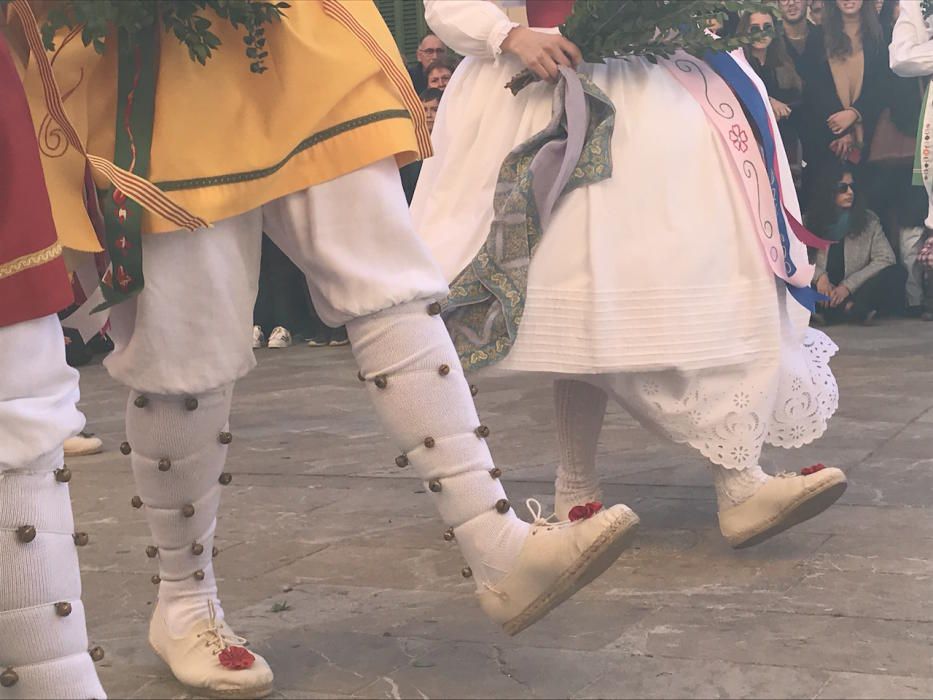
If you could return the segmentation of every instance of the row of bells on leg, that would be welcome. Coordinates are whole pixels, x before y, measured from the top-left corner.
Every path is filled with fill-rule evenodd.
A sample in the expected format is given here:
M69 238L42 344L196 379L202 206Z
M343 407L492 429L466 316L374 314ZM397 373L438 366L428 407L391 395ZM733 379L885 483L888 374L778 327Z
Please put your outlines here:
M184 398L184 406L186 410L191 411L197 410L199 403L197 398L192 396ZM141 409L147 407L149 403L149 398L143 394L139 394L134 400L134 404L136 407Z
M16 534L17 538L21 543L28 544L36 539L38 532L34 525L22 525L16 529ZM71 535L75 545L81 547L87 545L89 541L89 536L84 532L76 532Z
M219 433L218 438L218 443L225 445L229 445L233 439L232 433L224 431ZM170 458L160 458L158 465L159 470L164 472L170 470L172 465ZM120 452L125 455L130 455L132 452L132 448L129 442L125 441L120 444ZM67 479L58 479L66 481L71 479L69 470Z
M8 666L0 675L0 687L7 688L14 687L19 681L19 675L14 668ZM94 646L87 651L94 663L99 662L104 659L105 654L104 650L99 646ZM56 605L64 605L60 603ZM70 606L69 613L70 615Z

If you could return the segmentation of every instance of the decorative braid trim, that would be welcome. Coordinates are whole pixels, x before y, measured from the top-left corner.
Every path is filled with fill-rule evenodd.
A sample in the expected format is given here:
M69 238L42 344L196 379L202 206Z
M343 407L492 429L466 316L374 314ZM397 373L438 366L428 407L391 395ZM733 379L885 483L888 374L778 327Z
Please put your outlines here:
M0 279L5 278L24 271L47 263L59 257L62 253L62 245L58 242L56 242L46 248L20 257L6 263L0 264Z

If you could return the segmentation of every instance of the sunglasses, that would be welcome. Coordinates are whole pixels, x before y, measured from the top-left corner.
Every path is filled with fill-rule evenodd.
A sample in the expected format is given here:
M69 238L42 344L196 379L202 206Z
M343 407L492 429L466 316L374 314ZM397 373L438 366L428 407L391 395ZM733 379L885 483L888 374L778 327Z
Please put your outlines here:
M840 182L836 184L836 191L839 195L847 192L851 190L854 194L855 190L854 183Z
M763 24L754 24L750 25L750 32L771 32L775 26L771 22Z
M429 48L427 49L418 49L418 52L431 55L441 55L446 54L446 48Z

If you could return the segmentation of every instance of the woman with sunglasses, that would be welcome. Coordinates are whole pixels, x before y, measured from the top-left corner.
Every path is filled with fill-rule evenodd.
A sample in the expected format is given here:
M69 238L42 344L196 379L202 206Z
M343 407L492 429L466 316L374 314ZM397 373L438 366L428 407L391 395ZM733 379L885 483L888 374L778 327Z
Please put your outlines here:
M783 35L775 34L776 21L774 15L769 13L744 13L739 22L737 34L744 35L759 33L763 34L762 38L743 49L746 58L764 84L774 113L779 122L779 129L795 178L800 175L801 157L798 132L800 115L795 112L800 105L802 97L803 83L788 52Z
M894 252L886 237L876 214L866 209L857 188L854 168L847 164L836 164L820 179L807 223L817 235L836 242L826 251L818 251L816 262L815 288L828 299L820 303L822 313L816 315L817 322L827 323L849 321L870 325L878 312L897 313L903 310L906 270L897 264Z

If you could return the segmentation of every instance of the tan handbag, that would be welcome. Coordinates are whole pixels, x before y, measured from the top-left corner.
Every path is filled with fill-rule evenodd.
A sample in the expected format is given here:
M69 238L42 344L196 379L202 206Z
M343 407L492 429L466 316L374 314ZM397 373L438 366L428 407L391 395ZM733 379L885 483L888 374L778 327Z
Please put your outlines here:
M871 142L868 162L891 166L912 164L914 159L916 143L915 136L908 136L899 131L892 121L890 108L885 108L880 115Z

